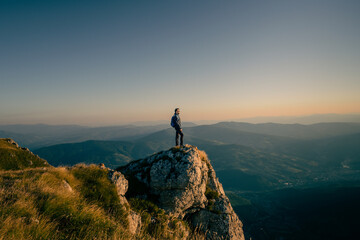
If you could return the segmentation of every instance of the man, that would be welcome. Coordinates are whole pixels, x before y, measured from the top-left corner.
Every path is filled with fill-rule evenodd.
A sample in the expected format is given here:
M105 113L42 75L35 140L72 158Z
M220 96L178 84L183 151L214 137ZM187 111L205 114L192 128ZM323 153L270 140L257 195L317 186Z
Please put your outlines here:
M180 147L181 146L183 146L183 137L184 135L182 131L181 124L181 120L179 115L180 113L180 109L176 107L175 112L171 119L171 126L175 128L176 132L175 139L176 146L178 146L179 145L179 141L178 139L180 134Z

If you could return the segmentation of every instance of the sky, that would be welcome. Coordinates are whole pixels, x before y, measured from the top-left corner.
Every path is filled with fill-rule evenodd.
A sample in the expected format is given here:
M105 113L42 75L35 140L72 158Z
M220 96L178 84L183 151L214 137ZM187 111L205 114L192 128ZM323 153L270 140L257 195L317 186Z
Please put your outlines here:
M2 0L0 4L0 124L28 124L37 123L60 124L103 125L124 124L139 121L154 121L170 119L175 107L180 107L183 121L239 119L260 116L294 116L330 113L360 113L360 1L330 0L219 1L186 1L155 1L78 1L74 0L30 1Z

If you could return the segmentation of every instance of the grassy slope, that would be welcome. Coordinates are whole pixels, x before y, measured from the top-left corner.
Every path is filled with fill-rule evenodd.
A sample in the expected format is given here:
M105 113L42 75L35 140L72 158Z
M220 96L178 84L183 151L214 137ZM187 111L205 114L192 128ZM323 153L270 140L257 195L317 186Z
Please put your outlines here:
M122 205L115 187L108 178L108 170L100 168L96 165L78 164L72 167L52 167L45 161L34 155L29 151L22 149L16 145L3 140L0 144L1 153L0 164L4 168L0 170L0 239L87 239L184 239L204 239L203 235L196 232L191 233L187 236L190 229L187 223L168 215L161 209L149 201L134 198L130 199L129 204ZM141 217L141 229L133 236L129 231L129 218L130 211L136 211ZM36 168L30 168L28 162L38 160L43 164ZM9 159L14 169L25 168L18 170L9 170Z
M0 201L0 236L4 236L4 239L78 239L101 238L105 239L111 236L115 237L126 236L126 213L119 204L116 193L115 186L110 183L106 178L106 173L93 166L89 166L84 172L84 168L76 167L71 170L64 168L55 168L51 167L46 169L38 168L14 171L4 171L0 172L0 184L1 188ZM66 188L64 181L68 183L73 190L71 191ZM89 176L91 176L92 185L89 184Z
M38 168L32 168L21 170L0 171L0 239L134 239L173 239L182 236L184 229L188 228L186 223L170 216L150 202L132 198L129 205L125 206L121 204L114 185L107 179L107 170L94 165L79 164L71 168L60 167ZM130 208L142 215L142 229L133 237L128 230L128 216ZM191 236L195 239L202 239L201 235ZM72 190L65 186L69 184Z
M30 167L45 167L50 165L46 162L46 161L31 153L31 152L24 149L20 148L15 145L10 143L5 139L0 139L0 170L17 170L24 169Z
M115 187L108 178L108 170L100 168L96 165L78 164L72 167L53 167L46 162L29 151L21 148L11 141L6 139L0 139L0 240L5 239L56 239L172 239L183 236L189 228L186 223L168 215L151 202L134 198L130 200L130 204L122 205ZM142 226L135 236L129 232L129 218L130 211L134 211L141 215ZM195 239L204 239L201 234L195 233L188 237Z

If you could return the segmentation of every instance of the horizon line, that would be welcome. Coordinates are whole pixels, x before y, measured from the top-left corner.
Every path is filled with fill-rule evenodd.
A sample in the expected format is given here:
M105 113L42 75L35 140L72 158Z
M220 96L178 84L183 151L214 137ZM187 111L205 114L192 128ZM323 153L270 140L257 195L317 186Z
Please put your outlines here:
M360 112L356 112L354 113L344 113L346 114L340 113L317 113L305 115L284 115L262 116L246 117L240 118L220 119L214 120L216 119L209 119L195 120L183 121L183 123L190 123L202 125L211 124L215 124L221 122L240 122L246 120L259 120L263 118L279 118L285 121L286 120L290 121L293 118L301 118L319 116L324 116L328 115L335 116L356 116L360 117ZM33 125L62 126L70 126L93 127L102 127L121 126L125 126L129 125L136 126L153 126L165 124L168 121L165 119L158 119L160 120L137 121L128 122L124 123L104 124L92 124L70 123L64 123L66 124L58 123L59 124L53 123L40 122L36 123L0 123L1 126L10 125ZM273 122L265 121L267 122L261 122L253 123L251 124L272 123L277 123ZM282 124L297 124L295 123L279 123ZM338 121L330 121L333 122L340 122ZM290 119L284 119L289 117ZM320 123L325 121L320 121ZM309 124L314 124L313 122Z

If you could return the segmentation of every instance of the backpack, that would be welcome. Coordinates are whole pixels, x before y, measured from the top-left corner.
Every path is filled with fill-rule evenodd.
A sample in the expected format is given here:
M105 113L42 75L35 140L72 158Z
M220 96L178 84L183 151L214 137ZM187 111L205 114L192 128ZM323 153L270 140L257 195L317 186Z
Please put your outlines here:
M175 124L173 120L174 116L173 118L172 116L170 125L173 127L175 127Z

